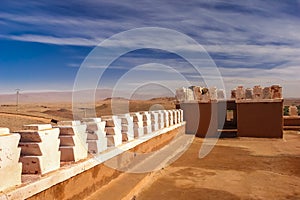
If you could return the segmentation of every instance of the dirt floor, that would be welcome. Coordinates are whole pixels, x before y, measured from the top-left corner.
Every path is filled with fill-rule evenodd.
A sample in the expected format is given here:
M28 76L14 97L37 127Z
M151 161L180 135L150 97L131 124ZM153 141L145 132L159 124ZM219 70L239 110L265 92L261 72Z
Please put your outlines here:
M154 182L138 194L134 199L141 200L147 200L158 199L162 200L179 199L280 199L300 199L300 134L296 132L286 132L283 139L267 139L245 138L220 139L215 147L207 157L199 159L198 153L204 139L196 138L184 155L171 165L165 168L158 173Z

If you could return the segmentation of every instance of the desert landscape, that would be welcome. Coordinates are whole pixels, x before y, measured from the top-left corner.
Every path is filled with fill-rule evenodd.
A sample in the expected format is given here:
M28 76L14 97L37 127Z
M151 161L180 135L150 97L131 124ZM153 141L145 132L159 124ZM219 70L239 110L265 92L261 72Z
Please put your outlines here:
M45 101L38 102L37 98L41 95L36 94L32 96L27 95L27 103L20 103L18 106L18 110L15 102L6 97L8 96L2 97L2 102L5 101L0 106L0 127L6 127L13 131L21 130L21 129L24 124L45 123L51 123L52 119L59 121L69 120L73 120L72 106L72 102L49 102ZM115 104L120 105L120 109L114 110L115 114L120 114L130 112L134 112L150 110L169 109L175 109L175 98L167 97L162 98L157 98L146 100L128 100L120 98L113 99ZM105 99L96 101L96 112L98 117L112 114L112 98L107 98ZM54 100L57 96L57 94L52 94L47 97ZM121 106L129 103L129 108ZM82 110L82 118L85 115L84 110Z
M296 131L284 131L283 139L249 138L228 138L220 139L212 151L206 158L199 159L199 151L203 142L203 138L195 138L188 150L177 160L169 166L162 169L151 174L150 178L146 178L150 173L134 174L129 173L123 178L118 178L92 194L86 199L93 200L105 198L116 199L124 198L124 194L130 193L130 188L134 188L138 191L131 199L236 199L300 199L300 194L298 190L300 183L300 147L299 143L300 139L300 134ZM72 104L68 102L61 102L51 103L43 102L39 103L35 102L19 104L18 111L14 102L2 104L0 108L0 127L7 127L14 131L20 130L24 124L46 123L50 123L52 119L60 121L73 119L72 110ZM175 109L175 98L165 97L146 100L130 100L129 105L130 112L160 109ZM100 117L112 114L111 105L112 101L111 97L106 99L97 101L96 106L97 115ZM294 105L298 105L300 99L288 99L284 101L285 106ZM129 101L128 100L120 98L113 99L121 104ZM137 183L142 180L147 182L141 186L137 184ZM120 186L125 181L128 186L120 188ZM120 191L117 193L112 193L109 191ZM121 114L123 109L116 111Z
M0 15L0 200L38 200L43 199L68 200L79 199L96 200L100 199L119 200L191 200L237 199L248 200L300 200L300 36L300 0L281 1L267 0L240 1L236 0L191 0L187 1L149 0L135 1L131 0L63 1L59 0L45 1L28 0L24 1L1 0Z

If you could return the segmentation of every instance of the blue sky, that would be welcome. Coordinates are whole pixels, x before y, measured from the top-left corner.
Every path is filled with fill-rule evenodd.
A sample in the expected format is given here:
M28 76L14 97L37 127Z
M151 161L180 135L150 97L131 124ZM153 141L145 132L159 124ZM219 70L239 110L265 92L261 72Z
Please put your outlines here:
M0 93L12 93L17 88L28 91L72 90L77 71L89 52L102 41L120 32L135 28L148 27L159 27L173 29L183 33L194 39L206 49L220 70L227 90L239 85L250 87L257 84L265 86L273 84L281 84L284 88L284 97L300 97L299 83L300 82L300 1L279 1L271 0L259 1L255 0L247 1L210 1L206 0L190 1L175 0L171 1L126 1L93 0L79 1L20 1L1 0L0 6ZM193 77L193 71L188 71L189 65L185 60L176 55L162 50L152 49L142 49L127 54L119 58L112 64L100 83L100 87L108 88L113 87L115 82L132 67L149 63L159 63L181 69L183 74L195 78L192 80L199 83L202 77ZM173 89L184 85L176 80ZM145 76L150 74L145 71Z

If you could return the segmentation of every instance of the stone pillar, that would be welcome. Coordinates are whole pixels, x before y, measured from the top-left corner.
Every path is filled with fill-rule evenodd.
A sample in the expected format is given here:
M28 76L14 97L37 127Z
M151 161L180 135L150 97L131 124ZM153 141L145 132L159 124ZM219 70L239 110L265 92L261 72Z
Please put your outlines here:
M8 128L1 128L0 126L0 178L1 176L0 183L0 192L11 187L21 184L22 163L19 163L20 154L21 150L22 149L18 148L18 144L20 139L20 135L18 134L11 134Z
M66 161L64 162L73 161L79 161L79 160L87 158L88 153L87 132L87 125L83 124L82 125L80 121L60 121L62 122L58 122L58 126L56 126L60 129L60 133L59 137L61 142L60 141L60 146L59 148L61 152L61 161Z
M191 101L195 100L194 95L194 93L192 89L188 88L186 90L186 99L187 101Z
M202 92L201 91L201 87L197 86L195 86L194 88L193 86L194 100L196 100L200 101L201 99Z
M249 100L249 99L253 99L253 89L251 88L247 88L245 91L245 98Z
M151 121L151 114L149 112L145 111L139 113L142 114L143 118L142 118L143 120L144 134L150 134L152 132Z
M269 87L265 87L263 90L263 99L271 99L271 88Z
M159 119L160 129L162 129L166 127L165 118L165 114L164 110L158 110L160 111L156 111L161 115L159 115Z
M106 126L105 130L106 132L106 136L108 140L108 147L115 147L122 144L122 133L121 131L122 127L121 123L121 119L120 119L116 116L104 116L103 115L102 120L106 122Z
M130 141L134 139L134 130L133 119L134 117L129 114L123 114L118 116L121 120L121 125L122 141L125 142Z
M168 113L169 123L170 126L174 125L173 113L172 110L167 110Z
M231 99L236 99L236 89L232 90L231 91Z
M164 127L169 127L170 125L169 117L169 113L168 110L161 110L161 111L163 114L162 115L164 123Z
M178 124L182 122L181 119L181 113L180 109L176 109L177 115L177 122Z
M236 98L237 100L241 100L245 99L245 88L244 90L243 86L238 86L236 89Z
M158 130L159 130L159 118L158 120L159 116L159 113L154 111L150 111L151 117L151 126L152 132L154 132Z
M157 113L158 119L158 123L157 121L158 127L159 130L164 128L164 124L162 115L164 114L159 110L155 110L157 111L152 111L156 113Z
M178 115L177 110L170 110L172 111L173 119L173 123L175 126L178 122Z
M259 85L255 86L253 88L253 99L258 100L262 99L263 95L263 90L261 86Z
M290 106L289 109L289 116L298 116L298 108L295 106Z
M33 124L31 125L24 125L22 130L17 132L21 135L19 146L21 148L21 155L20 160L22 163L22 174L44 174L60 168L60 163L61 153L59 150L60 139L59 138L59 128L53 128L51 124Z
M210 98L210 96L209 89L204 87L204 88L201 89L202 92L201 97L201 102L209 102Z
M138 138L144 135L143 120L143 116L138 112L134 113L129 114L133 117L133 124L134 138Z
M106 150L107 148L107 141L105 129L106 122L101 121L101 118L84 118L81 122L87 126L86 132L87 130L87 138L88 148L88 152L92 154L97 154Z
M209 88L210 101L211 100L217 100L218 99L217 92L217 88L216 87L213 87Z
M282 87L278 85L272 85L271 88L271 98L274 99L282 99Z
M225 91L222 89L218 89L217 92L217 99L221 100L225 99Z
M183 110L181 109L179 109L180 115L180 121L183 122L184 121L183 114Z

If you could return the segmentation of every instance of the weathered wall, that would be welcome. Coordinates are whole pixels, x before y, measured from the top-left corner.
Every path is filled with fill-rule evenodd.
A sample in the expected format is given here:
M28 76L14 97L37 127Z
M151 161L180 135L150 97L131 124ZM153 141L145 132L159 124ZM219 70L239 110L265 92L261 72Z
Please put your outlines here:
M103 164L100 164L86 171L71 178L48 189L38 194L33 196L29 199L33 200L38 199L82 199L90 195L97 190L110 182L115 178L124 173L114 169L108 167ZM185 130L185 126L184 125L177 128L166 133L153 138L137 146L130 150L134 152L145 153L149 152L154 151L164 146L170 142L177 134L184 134ZM122 154L118 156L118 157L122 157ZM130 160L130 158L127 159Z
M300 116L295 117L289 116L284 116L284 126L300 126Z
M186 132L189 134L196 134L197 137L205 137L207 136L212 137L216 136L217 132L218 124L218 104L214 102L210 103L197 103L199 102L192 103L188 102L190 103L181 103L181 109L183 110L184 120L187 124L186 125Z
M241 103L237 103L237 107L238 137L253 137L276 138L282 138L283 132L283 101L279 102L261 102Z

